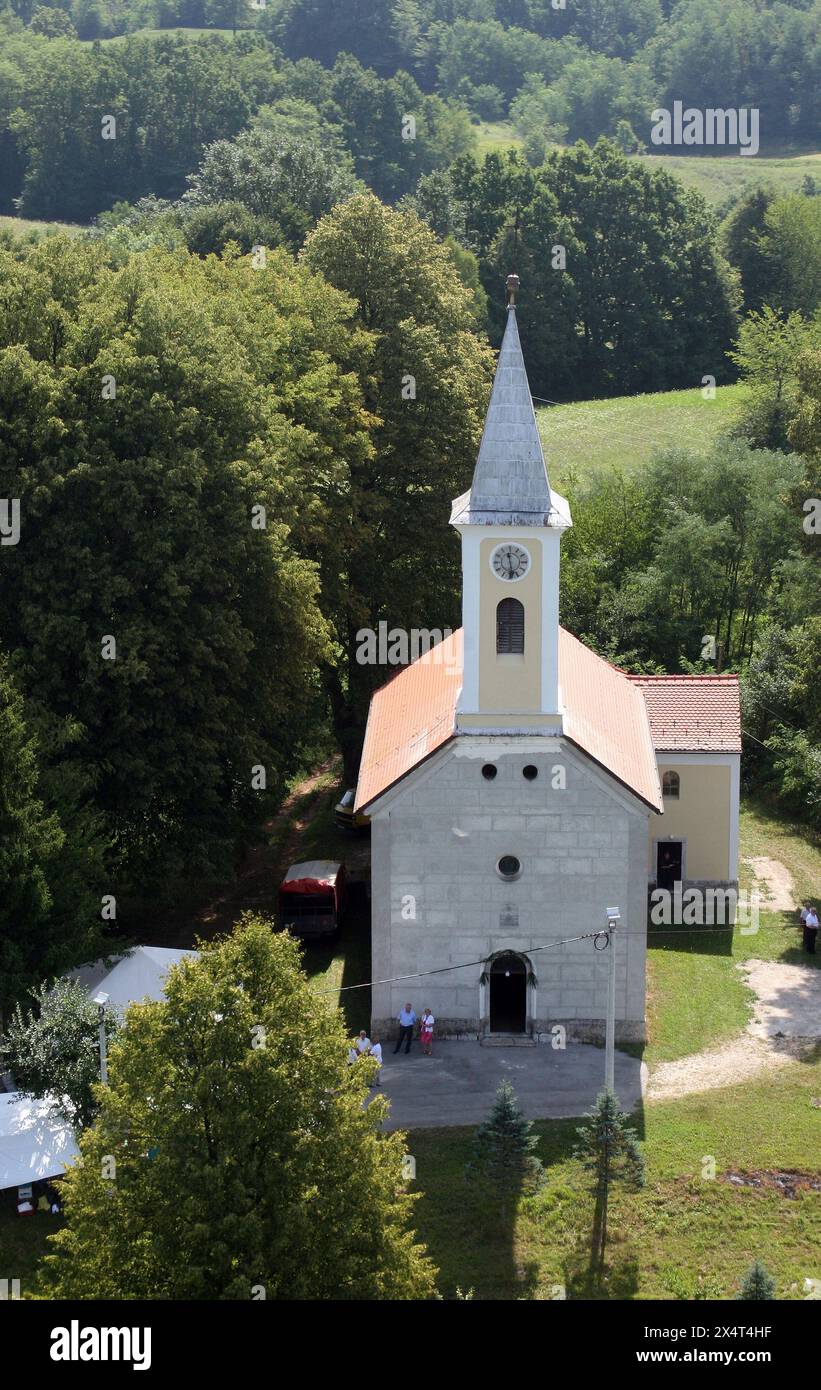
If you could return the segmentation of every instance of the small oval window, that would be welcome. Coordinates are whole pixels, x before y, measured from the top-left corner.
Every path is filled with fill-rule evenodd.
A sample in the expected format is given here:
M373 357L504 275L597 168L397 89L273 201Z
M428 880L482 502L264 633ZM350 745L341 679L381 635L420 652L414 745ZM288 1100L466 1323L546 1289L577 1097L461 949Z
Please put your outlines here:
M531 781L536 779L538 775L538 768L534 765L526 765L523 769L523 775L526 779Z
M503 879L514 879L518 877L521 871L521 865L519 859L512 855L504 855L499 860L497 864L497 871Z
M485 764L482 769L482 774L485 779L492 780L497 776L497 767L492 764Z

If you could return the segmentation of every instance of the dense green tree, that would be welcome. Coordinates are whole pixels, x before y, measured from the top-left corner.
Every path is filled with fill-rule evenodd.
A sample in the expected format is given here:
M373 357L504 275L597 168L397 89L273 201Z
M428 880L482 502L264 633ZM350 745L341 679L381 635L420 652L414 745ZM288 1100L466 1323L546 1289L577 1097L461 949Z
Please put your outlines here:
M726 356L735 324L732 273L715 249L713 220L700 196L684 189L664 171L651 171L620 153L611 142L600 141L593 150L581 143L562 153L552 153L533 179L531 194L520 203L520 234L514 247L511 203L482 265L485 287L503 280L515 257L523 268L519 322L535 394L556 400L664 389L699 382L704 373L725 380L731 371Z
M786 314L797 312L808 318L821 308L821 199L795 194L774 200L767 209L762 237L762 248L770 269L767 302Z
M31 31L49 38L64 37L76 37L77 32L69 16L64 10L49 6L39 5L33 10L30 22Z
M349 331L350 304L282 253L270 253L264 270L247 259L219 261L151 251L110 272L103 249L54 238L17 259L3 256L4 299L0 315L0 496L19 495L25 520L19 544L0 550L0 628L30 701L56 721L73 720L79 732L60 759L94 776L94 801L113 833L121 883L144 892L160 891L172 872L226 872L243 827L258 815L261 790L278 791L319 708L315 663L327 653L326 630L316 604L318 577L307 552L346 488L347 470L369 448L357 377L360 349Z
M88 1127L98 1110L94 1089L100 1079L99 1027L99 1007L89 999L87 989L74 980L61 979L49 984L43 984L33 991L34 1007L23 1008L20 1002L16 1005L4 1037L0 1038L0 1053L6 1066L13 1073L17 1089L27 1096L53 1099L55 1111L76 1129ZM104 1015L104 1028L107 1041L115 1036L118 1024L115 1014L109 1008Z
M364 387L366 404L378 421L374 434L375 456L352 472L347 523L324 543L321 563L324 613L330 618L340 658L326 673L336 728L343 747L348 778L355 773L370 691L389 673L357 662L357 631L384 622L404 629L455 626L458 619L458 556L446 524L450 503L469 483L480 437L492 356L474 334L473 296L462 282L450 253L413 213L394 213L369 195L342 204L321 222L305 244L304 261L356 301L360 325L376 337Z
M235 134L247 123L252 106L242 87L229 43L218 36L191 43L179 37L131 37L116 45L85 45L64 39L48 42L29 72L23 103L9 115L7 124L26 160L21 209L29 216L84 222L119 199L134 199L149 193L162 197L179 195L205 144Z
M805 8L779 2L752 8L742 0L724 0L718 7L709 0L690 0L675 7L668 23L660 28L644 49L653 73L657 95L654 105L670 108L677 98L686 106L723 108L749 106L759 110L761 135L764 140L815 140L819 122L817 78L821 32L817 2Z
M567 487L575 521L563 547L561 621L619 664L634 669L739 669L747 659L768 612L781 598L790 612L811 581L801 558L802 520L800 507L789 501L802 473L800 460L777 452L755 451L741 441L723 441L706 454L674 449L626 477L617 472L570 480ZM705 636L715 637L716 657L707 665L699 664Z
M818 348L821 343L821 314L809 323L797 311L784 316L766 304L760 312L752 312L742 322L735 351L730 353L748 390L736 431L757 447L788 448L788 432L797 408L798 364L804 351Z
M772 303L771 288L771 267L767 250L762 241L766 228L766 214L774 199L774 192L759 187L751 190L732 209L722 226L722 245L728 260L739 271L745 311L761 311L765 302Z
M383 76L390 76L400 68L409 66L413 59L414 37L413 27L407 25L408 7L400 7L395 0L350 0L343 6L336 0L282 0L261 16L261 26L290 58L312 57L330 68L340 52L353 54L362 64Z
M443 92L469 96L471 89L492 86L500 91L508 103L523 84L528 74L535 73L546 82L555 81L566 64L581 51L573 39L554 42L540 39L525 30L504 27L496 21L484 22L456 19L452 25L438 25L435 38L438 87Z
M72 1168L61 1186L68 1225L55 1237L50 1290L56 1297L211 1299L251 1299L262 1285L267 1299L418 1299L433 1295L435 1270L409 1228L413 1202L403 1178L404 1135L381 1132L388 1104L380 1097L366 1104L371 1064L347 1065L347 1042L341 1015L312 990L299 964L299 948L287 933L274 933L263 920L245 918L229 939L204 945L201 958L170 971L165 1002L132 1006L109 1057L109 1085L100 1092L101 1110L93 1126L81 1135L82 1165Z
M198 207L226 202L241 203L250 213L280 227L287 244L297 248L317 220L337 203L350 196L356 187L351 157L286 131L259 128L242 132L234 141L221 140L207 147L198 171L188 177L189 188L185 202Z
M473 138L466 112L456 105L446 103L436 96L425 96L411 76L401 71L389 80L381 80L348 54L341 54L331 71L328 116L337 113L342 136L353 155L357 174L383 199L392 201L413 189L421 175L445 166L471 146Z
M18 683L12 677L7 656L0 657L0 1013L46 975L94 957L100 945L101 896L106 886L104 859L106 845L99 819L90 803L90 778L83 768L77 769L67 754L78 733L69 721L59 722L24 706ZM0 550L5 565L9 548Z
M37 745L25 726L22 697L10 677L8 659L0 655L0 1011L21 995L31 981L36 960L50 953L49 931L51 900L47 870L63 842L63 833L55 816L47 813L38 795Z

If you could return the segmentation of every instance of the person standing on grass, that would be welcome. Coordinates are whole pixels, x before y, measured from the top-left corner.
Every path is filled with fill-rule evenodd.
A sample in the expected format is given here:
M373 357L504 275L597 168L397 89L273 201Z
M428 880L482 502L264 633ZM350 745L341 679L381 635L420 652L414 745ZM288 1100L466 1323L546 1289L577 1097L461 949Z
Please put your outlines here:
M399 1030L399 1035L394 1054L398 1054L405 1040L405 1054L409 1054L413 1034L413 1030L417 1017L409 1000L400 1011L398 1016Z
M432 1056L432 1047L433 1029L435 1021L434 1016L429 1008L425 1008L423 1014L420 1025L420 1042L425 1056Z
M805 951L810 954L815 954L819 920L815 907L809 904L806 917L804 918L803 935L803 946Z

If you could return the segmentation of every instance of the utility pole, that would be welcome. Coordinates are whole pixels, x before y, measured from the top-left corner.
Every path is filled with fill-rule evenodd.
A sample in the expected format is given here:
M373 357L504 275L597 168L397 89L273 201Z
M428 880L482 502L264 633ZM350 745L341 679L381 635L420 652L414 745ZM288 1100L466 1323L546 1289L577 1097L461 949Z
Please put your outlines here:
M100 1079L103 1085L107 1084L107 1048L105 1014L106 1005L109 1000L109 995L103 991L99 991L92 1000L98 1007L99 1033L100 1073Z
M616 977L616 926L620 919L619 907L607 907L609 966L606 1026L605 1088L615 1094L614 1077L615 1022Z

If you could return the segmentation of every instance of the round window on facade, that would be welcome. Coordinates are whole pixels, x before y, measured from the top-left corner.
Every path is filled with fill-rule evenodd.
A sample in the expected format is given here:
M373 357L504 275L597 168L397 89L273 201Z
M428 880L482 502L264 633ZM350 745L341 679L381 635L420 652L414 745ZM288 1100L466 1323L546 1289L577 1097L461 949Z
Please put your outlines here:
M482 774L485 779L492 780L496 777L498 768L492 764L485 764L482 769Z
M538 768L534 765L526 765L523 769L523 775L527 780L531 781L536 779L538 775Z
M507 880L512 880L518 878L521 872L521 865L519 859L512 855L504 855L499 860L497 864L497 871L501 877Z

